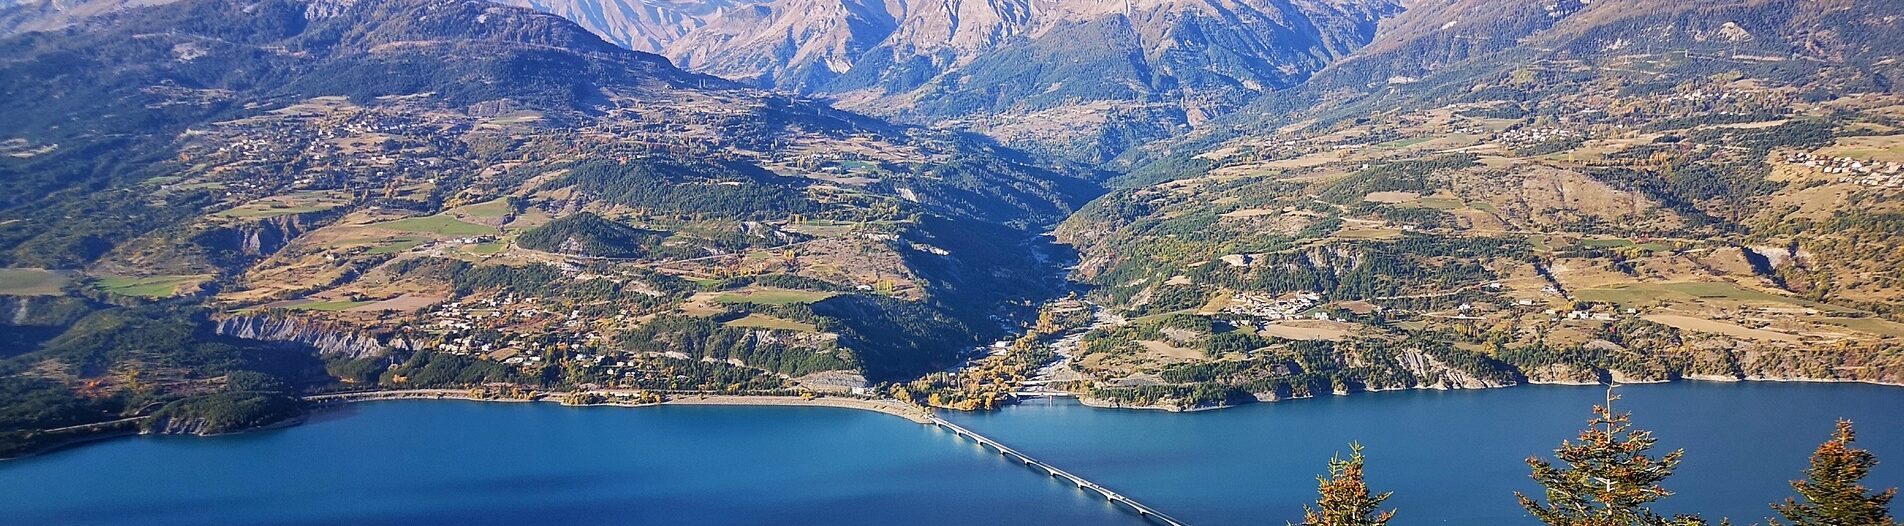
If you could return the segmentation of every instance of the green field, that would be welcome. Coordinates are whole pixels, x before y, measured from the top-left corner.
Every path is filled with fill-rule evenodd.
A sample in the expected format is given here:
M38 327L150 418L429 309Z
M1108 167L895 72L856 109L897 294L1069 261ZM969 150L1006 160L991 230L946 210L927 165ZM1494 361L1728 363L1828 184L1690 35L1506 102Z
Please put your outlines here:
M456 209L462 213L472 217L488 219L504 217L515 210L507 197L485 202L467 205Z
M816 332L818 328L814 325L761 314L754 313L744 317L726 322L725 325L733 327L756 328L774 330L787 330L803 332Z
M814 220L792 225L787 229L822 237L837 237L849 235L856 226L854 223L822 220Z
M492 227L465 222L446 215L432 215L434 216L415 217L370 225L374 227L404 232L423 233L450 236L461 236L491 234L497 233L496 229Z
M1465 203L1458 199L1434 197L1426 197L1413 202L1404 204L1403 206L1410 206L1440 210L1454 210L1464 207Z
M301 193L257 200L217 213L218 217L235 218L265 218L330 210L348 204L351 198L349 194L324 191L301 192Z
M329 204L301 206L273 205L246 205L220 212L216 215L232 218L266 218L322 211L337 207Z
M1578 290L1575 295L1581 300L1609 302L1625 306L1646 304L1657 300L1686 301L1700 299L1782 304L1809 307L1829 311L1845 311L1841 308L1799 298L1749 290L1727 282L1677 282L1667 283L1626 284L1610 287Z
M1656 253L1671 252L1674 248L1666 243L1660 242L1636 243L1628 239L1619 238L1615 239L1583 239L1578 242L1582 247L1592 249L1617 248L1636 248Z
M542 120L542 115L536 112L528 111L519 111L511 114L490 119L489 123L501 125L526 124Z
M60 295L64 286L70 281L70 275L60 272L29 268L0 268L0 295L26 296L49 295Z
M1826 324L1838 326L1857 331L1887 337L1904 337L1904 324L1893 322L1878 318L1817 318L1813 320Z
M361 301L340 300L336 301L325 301L300 304L287 307L288 310L316 311L331 312L341 311L366 305L373 303L372 301Z
M1340 239L1382 239L1401 236L1401 232L1396 230L1384 228L1344 228L1335 232L1333 236Z
M426 239L418 238L402 237L404 238L396 238L372 248L365 253L370 254L390 254L404 252L416 247L427 241Z
M221 190L226 188L225 183L215 182L200 182L176 186L170 189L180 191L203 190Z
M206 277L202 275L162 275L143 277L104 276L98 279L99 288L108 293L125 296L155 298L175 296L182 285L198 281Z
M824 292L759 287L721 293L715 300L720 303L748 303L779 306L817 302L832 297L834 293Z
M473 254L480 255L493 255L502 252L509 245L503 241L495 241L493 242L482 243L467 247L467 251Z
M1426 142L1435 138L1432 136L1423 136L1421 137L1407 138L1381 143L1376 146L1391 149L1397 149L1404 148Z
M1636 245L1631 240L1623 239L1583 239L1578 242L1583 248L1623 248Z

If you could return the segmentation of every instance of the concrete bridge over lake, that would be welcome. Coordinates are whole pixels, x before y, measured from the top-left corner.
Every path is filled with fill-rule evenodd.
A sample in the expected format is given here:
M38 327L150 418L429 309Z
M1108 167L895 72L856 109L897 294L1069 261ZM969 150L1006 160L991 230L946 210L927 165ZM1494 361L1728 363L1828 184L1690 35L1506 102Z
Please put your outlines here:
M1169 516L1147 505L1113 491L1105 487L1019 452L997 441L947 421L934 415L931 419L932 424L950 431L963 438L972 440L984 447L995 449L1002 455L1011 460L1021 462L1028 467L1043 471L1053 478L1060 478L1075 484L1082 490L1088 490L1100 494L1114 504L1121 504L1146 519L1169 526L1185 526L1184 522Z

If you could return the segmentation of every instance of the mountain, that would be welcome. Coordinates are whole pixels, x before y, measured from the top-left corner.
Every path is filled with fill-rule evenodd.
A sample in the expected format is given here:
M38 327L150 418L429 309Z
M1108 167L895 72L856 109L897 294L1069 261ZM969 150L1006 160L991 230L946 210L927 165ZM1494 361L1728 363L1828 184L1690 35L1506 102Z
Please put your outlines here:
M1088 299L1129 322L1095 327L1068 358L1097 383L1089 395L1104 403L1179 407L1397 388L1477 388L1512 384L1755 379L1817 379L1895 383L1904 377L1904 356L1895 344L1904 326L1904 298L1891 270L1904 265L1896 235L1904 187L1904 91L1896 83L1904 20L1892 15L1899 2L1670 1L1520 2L1458 0L1419 2L1387 21L1370 44L1318 72L1302 85L1270 94L1188 135L1147 145L1118 160L1131 168L1056 231L1082 254L1076 277L1094 287Z
M1672 51L1718 55L1755 63L1748 67L1764 68L1795 60L1815 64L1846 63L1874 65L1894 77L1896 68L1885 60L1898 38L1883 33L1893 24L1880 14L1886 7L1898 7L1896 2L1753 0L1725 0L1709 2L1664 2L1656 0L1509 2L1494 0L1460 0L1422 3L1390 21L1378 38L1319 78L1321 88L1382 82L1405 83L1469 62L1500 60L1501 54L1592 59Z
M32 430L138 414L173 402L172 422L193 422L195 413L250 407L273 411L219 422L280 419L284 392L357 386L466 388L499 382L545 389L613 385L632 389L773 392L850 389L950 368L1058 288L1037 234L1101 191L1092 172L1036 160L977 136L897 125L674 68L664 57L614 46L562 17L474 0L184 0L157 5L121 4L61 20L61 29L0 36L0 114L7 123L0 147L0 302L17 314L0 326L0 390L22 403L0 406L0 431L9 450L45 438ZM26 5L4 13L18 21L71 11Z
M673 1L603 0L510 0L501 3L552 13L575 21L613 43L633 50L658 53L669 44L729 10L749 5L751 1L699 0Z
M1519 101L1566 95L1592 78L1623 77L1642 83L1649 71L1588 70L1592 68L1623 68L1637 62L1661 75L1737 74L1746 78L1765 78L1811 90L1815 99L1849 91L1896 92L1904 67L1887 51L1904 45L1893 31L1897 22L1880 13L1897 2L1742 0L1690 3L1655 0L1520 2L1489 0L1440 0L1411 3L1409 9L1387 21L1372 43L1319 72L1305 84L1255 99L1246 107L1193 132L1131 150L1111 166L1139 177L1152 177L1148 163L1172 172L1187 156L1243 133L1261 135L1308 118L1335 120L1365 116L1391 107L1419 108L1507 93ZM1657 58L1676 54L1683 58L1669 61Z
M777 89L812 92L854 67L862 55L885 40L898 28L899 19L888 9L904 7L875 2L822 0L797 0L750 5L712 18L704 28L686 34L670 43L662 52L684 68Z
M1400 10L1388 0L1087 0L920 3L907 0L779 0L734 7L698 20L702 25L684 33L649 33L644 36L663 43L661 52L682 67L760 86L829 98L841 107L921 124L945 124L983 132L1012 144L1086 160L1103 160L1135 144L1169 136L1233 109L1264 92L1292 86L1373 38L1377 21ZM603 12L626 11L630 7L596 7L550 2L538 8L570 15L596 31L612 35L619 31L594 20Z

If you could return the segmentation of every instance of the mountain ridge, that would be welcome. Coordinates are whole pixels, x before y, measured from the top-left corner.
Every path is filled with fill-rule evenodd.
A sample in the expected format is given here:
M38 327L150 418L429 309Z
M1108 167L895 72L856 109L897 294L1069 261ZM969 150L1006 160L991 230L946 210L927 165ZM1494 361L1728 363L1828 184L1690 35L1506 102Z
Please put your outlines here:
M656 36L661 52L683 68L771 88L827 98L840 107L918 124L951 126L985 133L1011 144L1087 161L1109 159L1130 146L1172 135L1234 109L1262 92L1290 87L1373 37L1375 22L1400 10L1389 0L1095 0L920 3L903 0L774 0L741 5L699 19L693 30ZM573 16L599 33L618 31L593 22L596 12L621 8L583 9L579 3L548 2L539 8Z
M250 372L273 378L271 395L346 386L621 385L631 389L788 392L803 389L843 392L950 368L1058 289L1037 234L1101 191L1088 169L1041 161L971 134L896 124L673 67L664 57L615 46L559 16L475 0L182 0L159 5L107 4L58 28L0 35L0 112L9 118L0 158L0 293L50 297L18 304L35 311L0 323L0 390L36 400L0 410L0 453L32 443L35 431L226 393ZM478 318L471 307L497 305L513 314ZM47 285L27 292L13 287L16 276Z

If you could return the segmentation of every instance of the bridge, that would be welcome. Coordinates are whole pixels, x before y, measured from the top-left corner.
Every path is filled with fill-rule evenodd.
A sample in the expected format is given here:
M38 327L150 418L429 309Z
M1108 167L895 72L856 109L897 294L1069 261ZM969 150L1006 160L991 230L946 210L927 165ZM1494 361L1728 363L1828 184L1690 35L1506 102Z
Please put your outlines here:
M1075 484L1082 490L1088 490L1100 494L1112 503L1123 505L1146 519L1169 526L1185 526L1184 522L1169 516L1147 505L1113 491L1099 484L1095 483L1019 452L1001 443L943 419L935 415L930 418L932 424L952 432L960 437L972 440L984 447L989 447L996 450L1003 456L1011 460L1022 463L1028 467L1043 471L1053 478L1059 478Z

